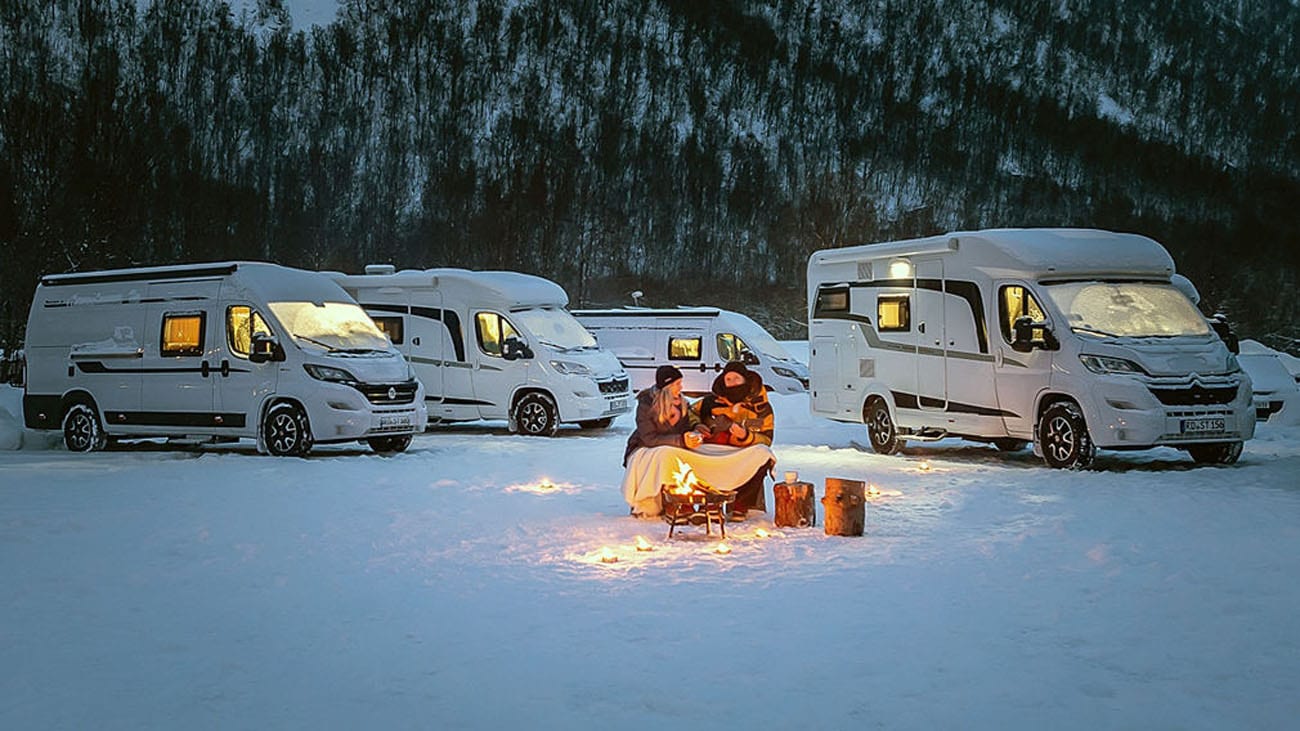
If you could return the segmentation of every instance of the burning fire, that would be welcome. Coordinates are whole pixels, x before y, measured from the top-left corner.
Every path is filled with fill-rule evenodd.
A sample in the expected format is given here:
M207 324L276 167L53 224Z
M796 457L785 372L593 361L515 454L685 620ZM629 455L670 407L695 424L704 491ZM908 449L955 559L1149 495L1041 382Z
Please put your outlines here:
M699 481L690 465L677 458L678 468L673 474L674 486L668 491L674 494L685 495L704 489L703 484Z

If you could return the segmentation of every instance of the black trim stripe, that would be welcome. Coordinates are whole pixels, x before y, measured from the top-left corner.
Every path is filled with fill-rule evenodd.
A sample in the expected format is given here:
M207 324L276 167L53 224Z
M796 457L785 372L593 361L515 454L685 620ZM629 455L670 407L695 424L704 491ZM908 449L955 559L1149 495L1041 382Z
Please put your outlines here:
M76 363L77 369L83 373L92 374L119 374L123 373L136 374L153 374L168 373L172 374L185 373L194 373L203 374L205 370L201 367L167 368L158 367L150 368L110 368L100 361L80 361ZM222 373L220 366L209 365L207 374ZM251 373L250 369L231 367L228 372L235 373Z
M107 426L127 425L134 426L242 428L246 425L246 415L242 413L184 412L165 412L143 411L132 412L122 411L110 411L103 414Z
M890 393L897 408L902 409L916 410L923 407L932 408L938 408L944 406L944 401L936 398L891 390ZM963 403L948 401L944 410L949 413L962 413L987 416L1018 418L1016 413L1000 409Z
M447 405L487 406L495 405L491 402L473 399L451 398L442 398L427 396L425 401Z
M56 286L169 279L190 279L228 276L237 270L238 264L227 264L193 268L130 270L115 272L70 273L43 276L40 283L45 286Z

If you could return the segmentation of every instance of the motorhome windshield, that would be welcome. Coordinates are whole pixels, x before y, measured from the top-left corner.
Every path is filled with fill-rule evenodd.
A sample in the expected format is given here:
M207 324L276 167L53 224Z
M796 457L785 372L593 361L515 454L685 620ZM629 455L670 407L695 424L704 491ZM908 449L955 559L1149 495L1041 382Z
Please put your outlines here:
M1073 330L1104 336L1123 337L1163 337L1208 335L1210 330L1206 320L1185 295L1169 284L1146 282L1073 282L1047 285L1044 289Z
M510 317L521 327L533 333L543 344L563 350L569 350L596 347L596 339L568 312L562 309L536 308L509 313Z
M787 360L794 360L788 351L763 328L751 319L742 315L737 316L750 327L741 328L737 333L745 342L749 349L772 357Z
M330 351L386 350L389 346L388 340L359 306L353 303L327 302L320 304L309 302L270 302L269 308L279 322L294 338L311 343Z

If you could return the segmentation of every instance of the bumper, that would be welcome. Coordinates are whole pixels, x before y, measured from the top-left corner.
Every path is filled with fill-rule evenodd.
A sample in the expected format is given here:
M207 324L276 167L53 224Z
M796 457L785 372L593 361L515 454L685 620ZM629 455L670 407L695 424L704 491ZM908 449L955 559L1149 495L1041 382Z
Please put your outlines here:
M422 433L427 425L428 415L422 385L416 390L414 398L409 403L382 405L373 404L362 392L349 386L329 383L320 385L320 393L310 400L308 415L314 439L319 443L352 441L381 436L396 436Z
M1101 448L1135 448L1244 441L1254 437L1256 416L1249 386L1236 379L1222 379L1206 384L1190 381L1147 381L1126 377L1103 378L1095 387L1084 392L1081 404L1094 443Z
M630 393L625 391L621 393L602 394L593 396L587 395L573 395L563 403L559 404L560 420L567 423L616 417L630 411L632 402Z

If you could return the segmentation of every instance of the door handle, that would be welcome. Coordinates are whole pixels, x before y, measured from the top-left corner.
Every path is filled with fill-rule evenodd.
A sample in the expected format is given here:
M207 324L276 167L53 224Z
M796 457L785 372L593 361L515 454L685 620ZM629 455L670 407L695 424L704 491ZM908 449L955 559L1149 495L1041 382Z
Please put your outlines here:
M925 334L926 330L926 325L924 322L920 322L918 326L918 330L920 334Z
M210 365L208 361L204 360L201 363L201 376L205 378L209 377L210 373Z
M413 345L418 346L419 346L421 341L419 337L415 337L411 341Z
M223 377L229 377L230 373L230 363L228 359L223 359L221 366L221 373Z

